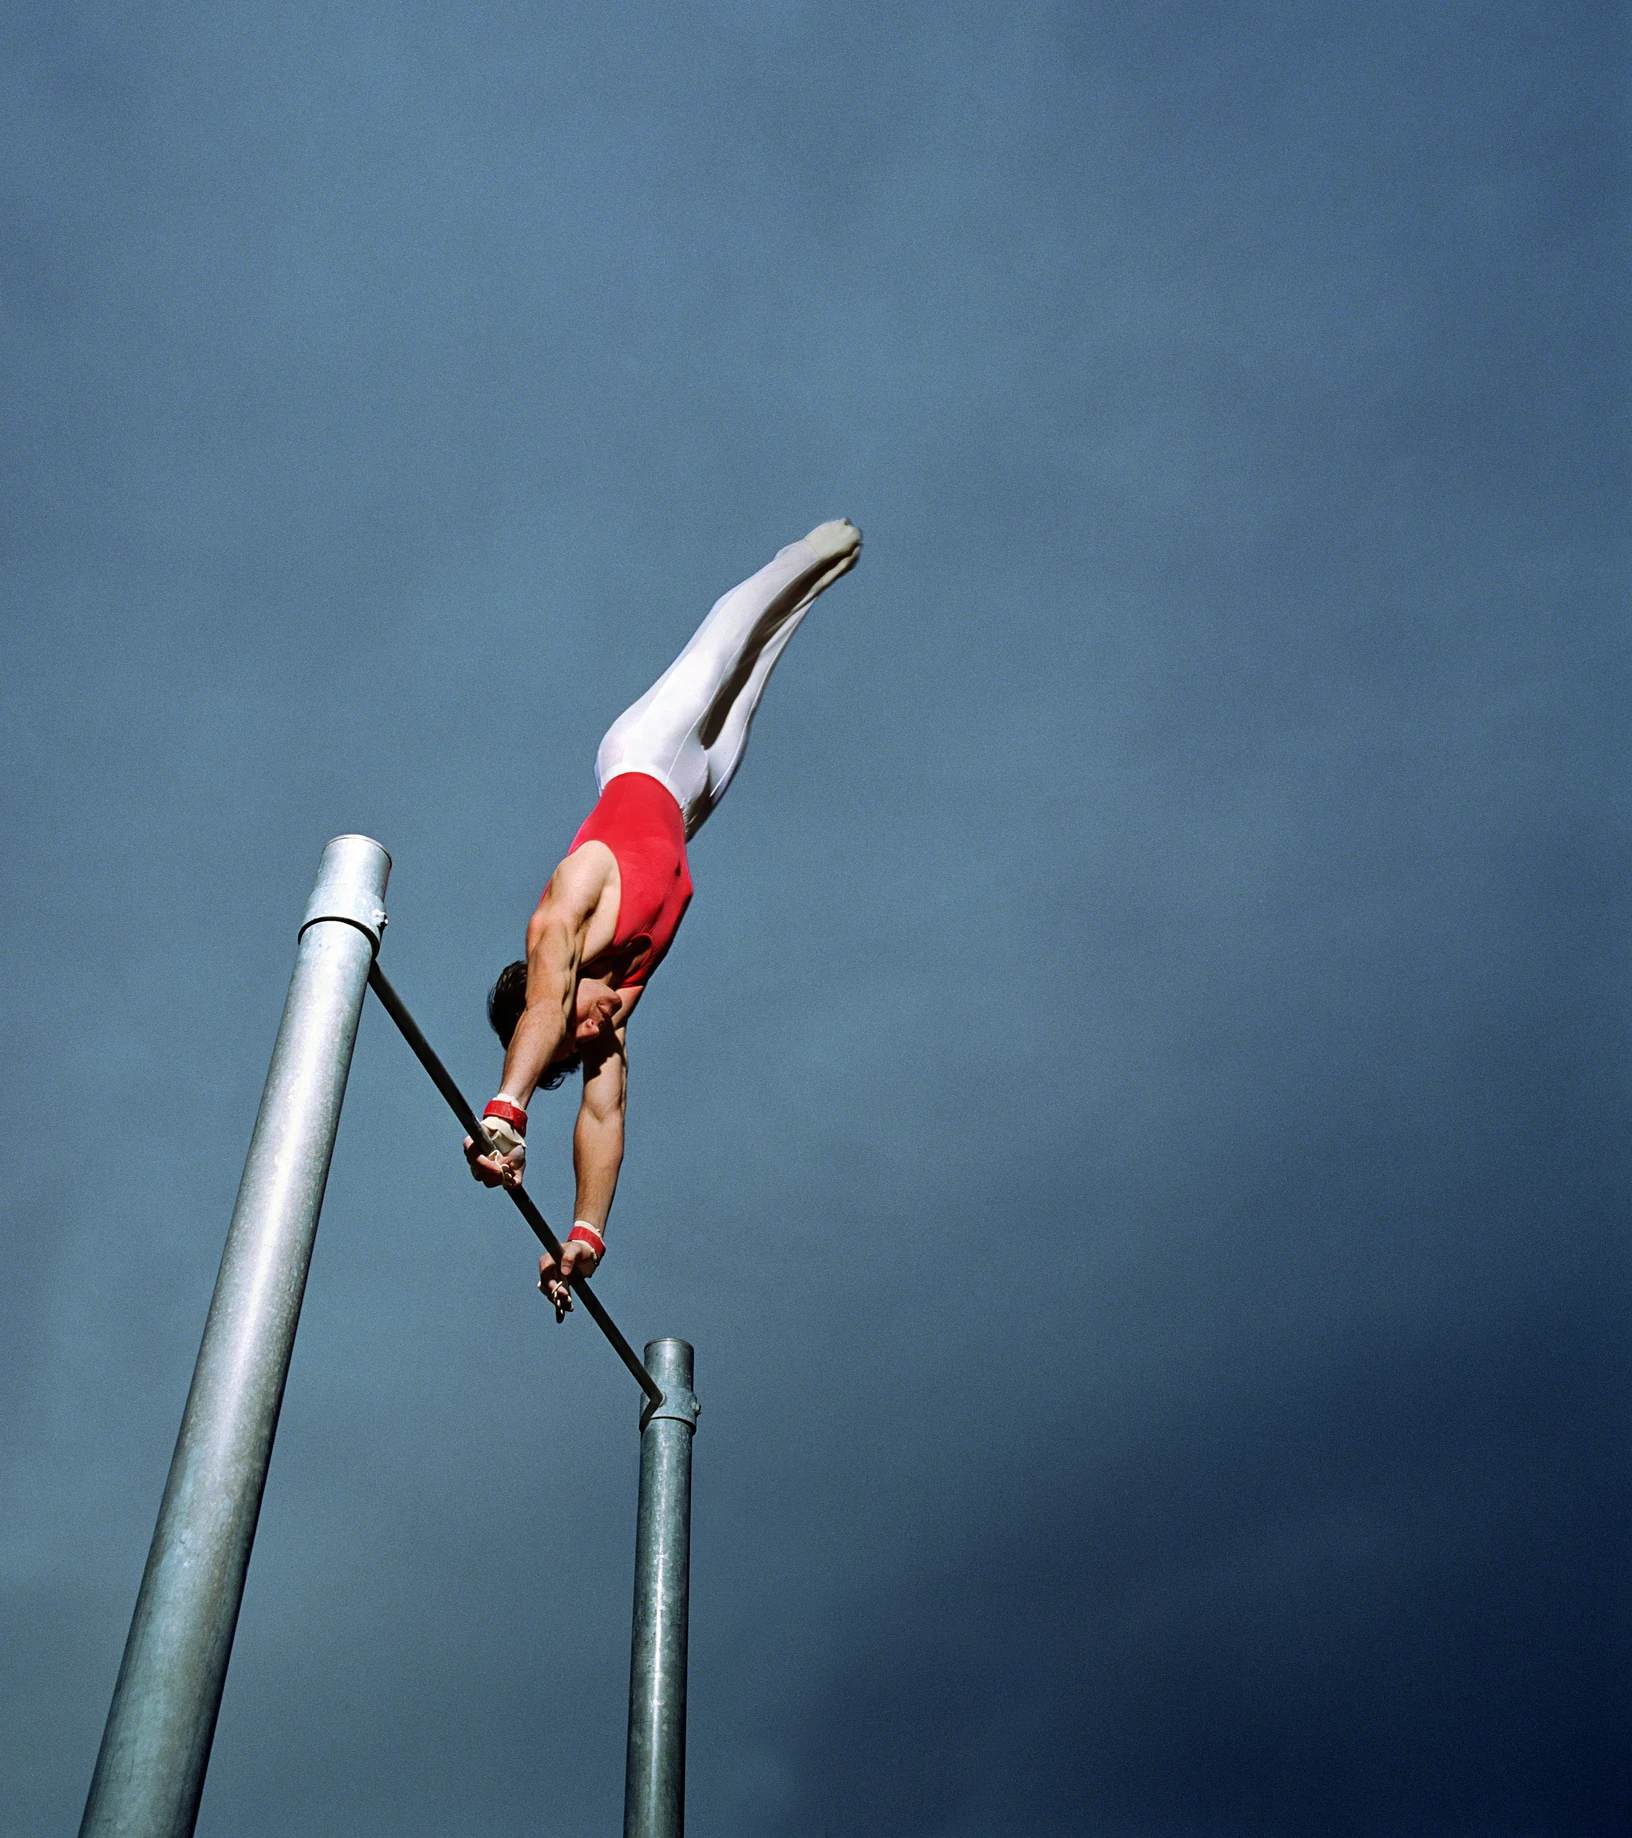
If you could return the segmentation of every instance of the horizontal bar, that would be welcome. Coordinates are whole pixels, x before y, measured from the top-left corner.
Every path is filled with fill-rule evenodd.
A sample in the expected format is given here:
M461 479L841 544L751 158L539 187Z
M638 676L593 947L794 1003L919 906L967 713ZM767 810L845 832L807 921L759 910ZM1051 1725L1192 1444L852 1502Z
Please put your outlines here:
M369 974L369 984L469 1136L497 1154L495 1147L460 1090L375 960ZM573 1274L568 1281L617 1354L653 1403L661 1403L663 1393L585 1280ZM529 1195L521 1187L504 1188L547 1252L560 1263L563 1248Z

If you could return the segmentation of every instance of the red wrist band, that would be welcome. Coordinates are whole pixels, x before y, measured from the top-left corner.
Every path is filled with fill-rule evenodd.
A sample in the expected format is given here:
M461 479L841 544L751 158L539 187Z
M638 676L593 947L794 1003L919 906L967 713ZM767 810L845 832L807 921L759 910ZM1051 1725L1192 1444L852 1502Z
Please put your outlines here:
M484 1118L496 1118L511 1125L520 1135L524 1136L527 1122L527 1112L518 1106L500 1098L494 1098L486 1107L483 1113Z
M583 1223L576 1223L569 1235L567 1242L580 1242L588 1244L596 1251L598 1257L605 1256L605 1239L591 1227Z

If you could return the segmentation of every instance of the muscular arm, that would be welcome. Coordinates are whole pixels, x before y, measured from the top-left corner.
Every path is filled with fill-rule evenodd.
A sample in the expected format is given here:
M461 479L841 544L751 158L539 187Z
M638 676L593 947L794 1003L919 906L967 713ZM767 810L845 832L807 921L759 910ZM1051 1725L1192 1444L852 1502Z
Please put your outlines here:
M575 1222L582 1221L604 1237L623 1157L627 1077L626 1028L621 1020L601 1046L585 1059L583 1094L574 1133L576 1188ZM558 1321L572 1310L571 1293L564 1278L592 1275L600 1259L592 1243L572 1239L564 1245L560 1270L548 1254L540 1260L540 1289L555 1307ZM628 1006L631 1010L641 991L628 991Z
M576 1183L575 1221L587 1222L603 1234L614 1197L623 1155L627 1081L626 1033L621 1025L614 1031L607 1046L594 1062L586 1058L581 1104L574 1131L573 1148Z
M502 1089L524 1108L573 1024L573 1005L578 976L594 931L606 928L604 908L615 863L605 845L591 845L575 852L558 866L530 922L527 937L527 995L525 1008L506 1052Z

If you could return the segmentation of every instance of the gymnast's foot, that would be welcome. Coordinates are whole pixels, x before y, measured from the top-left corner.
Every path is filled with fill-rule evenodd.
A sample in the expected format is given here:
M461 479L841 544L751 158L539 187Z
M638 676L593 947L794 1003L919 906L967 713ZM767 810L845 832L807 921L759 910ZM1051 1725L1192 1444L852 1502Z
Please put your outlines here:
M825 522L807 534L802 540L805 547L814 552L819 562L827 563L812 594L819 593L855 565L862 545L862 533L846 519Z
M824 523L807 534L802 540L820 555L834 557L847 556L852 559L858 554L862 544L862 533L845 518Z

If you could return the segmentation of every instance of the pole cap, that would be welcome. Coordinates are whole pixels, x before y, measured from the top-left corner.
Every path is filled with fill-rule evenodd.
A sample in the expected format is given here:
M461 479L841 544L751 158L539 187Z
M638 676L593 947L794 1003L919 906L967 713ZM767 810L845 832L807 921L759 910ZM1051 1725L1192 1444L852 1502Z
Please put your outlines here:
M387 921L384 898L392 861L387 851L375 840L361 835L342 835L328 842L321 858L318 878L299 929L301 933L317 922L336 920L354 925L368 935L377 954Z

